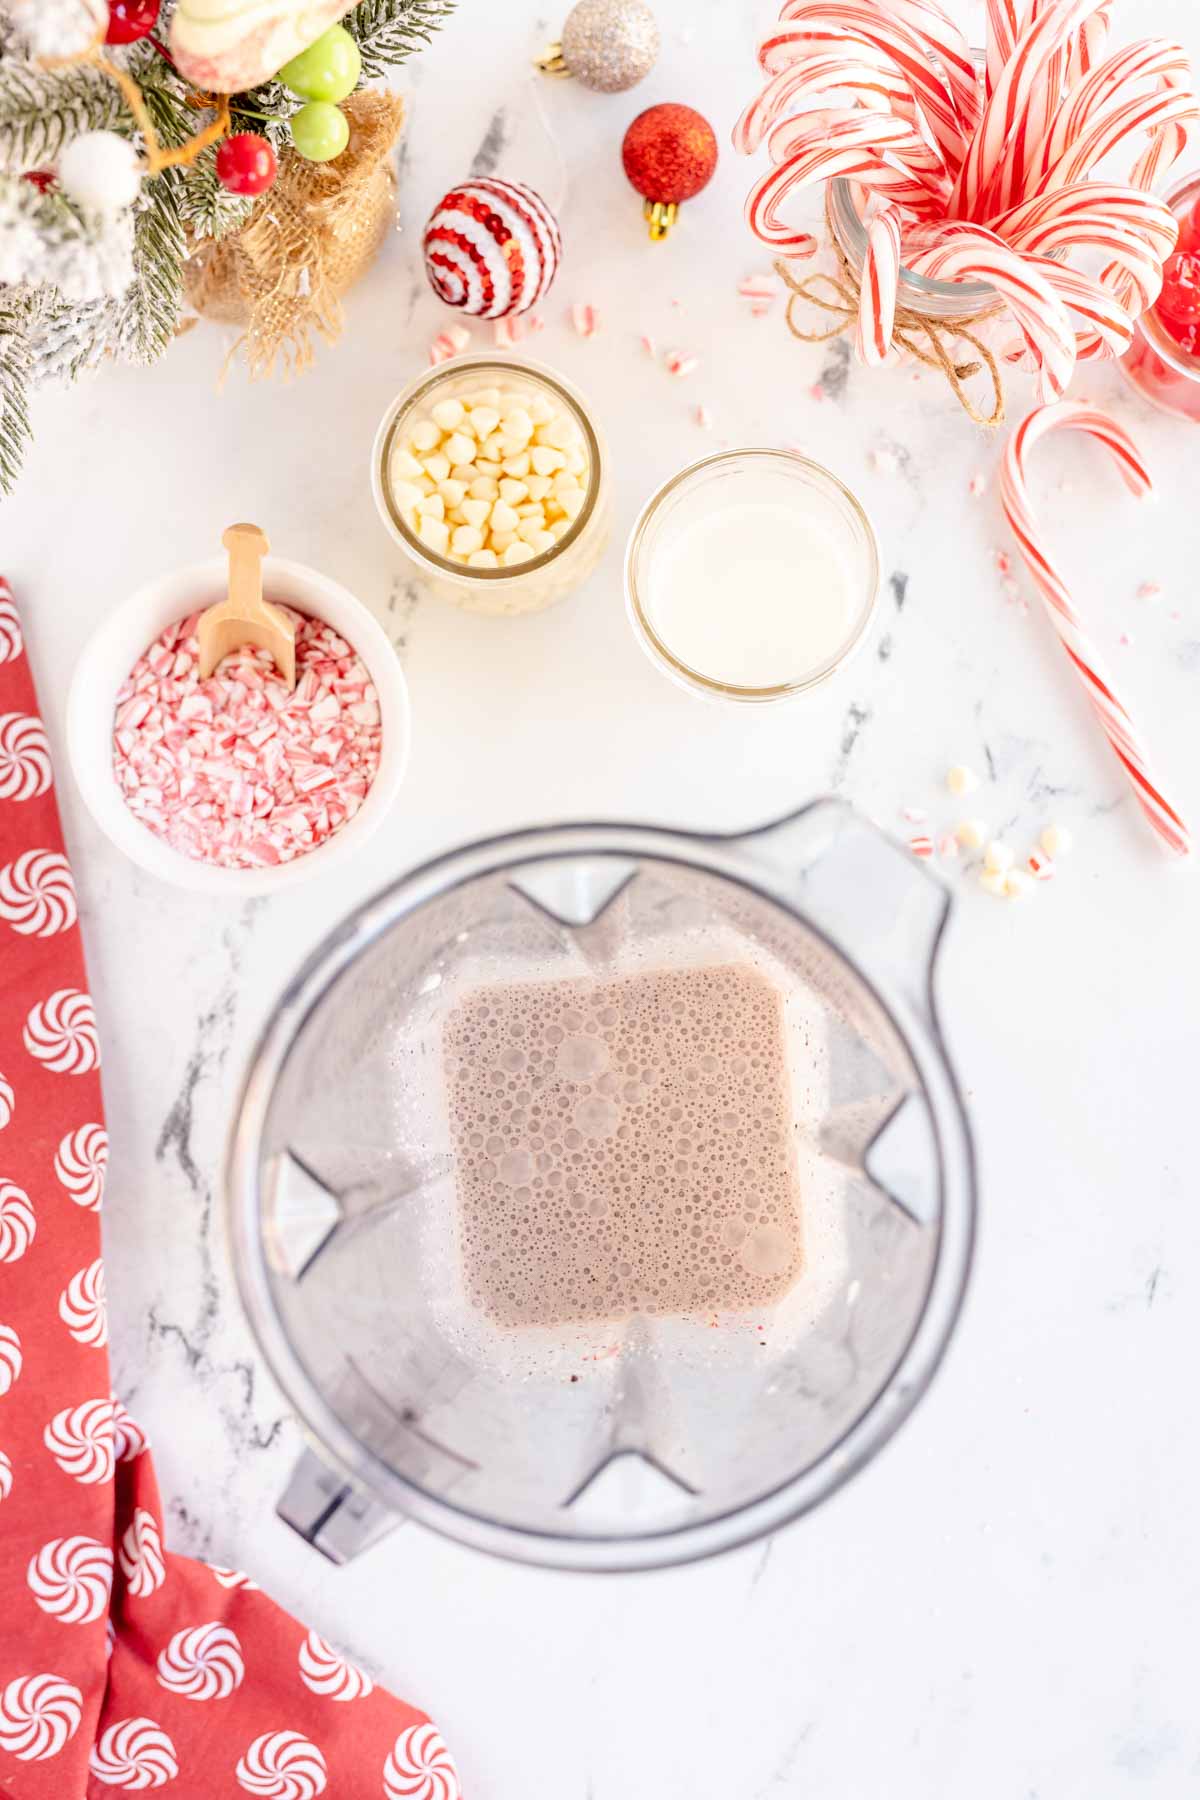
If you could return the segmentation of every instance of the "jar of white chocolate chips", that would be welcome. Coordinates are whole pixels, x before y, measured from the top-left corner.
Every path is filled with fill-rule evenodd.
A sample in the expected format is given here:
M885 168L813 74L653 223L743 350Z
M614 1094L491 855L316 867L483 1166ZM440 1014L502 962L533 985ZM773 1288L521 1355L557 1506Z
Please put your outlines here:
M479 356L441 365L410 384L387 410L376 438L372 462L373 491L383 522L435 594L469 611L509 615L540 610L562 598L592 573L604 549L611 521L607 455L600 433L581 396L559 377L539 366Z

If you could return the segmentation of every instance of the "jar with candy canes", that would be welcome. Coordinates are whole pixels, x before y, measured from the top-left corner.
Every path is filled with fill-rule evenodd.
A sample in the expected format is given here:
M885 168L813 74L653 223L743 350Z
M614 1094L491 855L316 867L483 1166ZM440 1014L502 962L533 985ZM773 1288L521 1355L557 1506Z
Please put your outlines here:
M1004 400L998 346L993 327L1006 310L996 290L986 283L935 280L902 266L897 283L895 342L901 350L943 373L962 405L977 422L996 425L1004 418ZM850 180L838 177L827 184L826 213L831 238L849 284L817 274L789 282L794 294L830 314L828 329L813 317L811 332L801 331L788 313L794 335L818 338L836 335L857 323L858 299L867 255L867 232L862 215L865 198Z
M1159 410L1200 423L1200 172L1194 172L1163 196L1179 221L1180 233L1176 251L1165 263L1163 288L1154 307L1143 313L1136 326L1133 345L1117 365L1131 387Z
M435 594L468 611L498 615L536 612L564 597L592 573L602 554L611 524L610 485L604 439L582 396L561 378L541 366L478 355L443 364L413 381L389 406L378 431L372 457L373 492L384 525Z

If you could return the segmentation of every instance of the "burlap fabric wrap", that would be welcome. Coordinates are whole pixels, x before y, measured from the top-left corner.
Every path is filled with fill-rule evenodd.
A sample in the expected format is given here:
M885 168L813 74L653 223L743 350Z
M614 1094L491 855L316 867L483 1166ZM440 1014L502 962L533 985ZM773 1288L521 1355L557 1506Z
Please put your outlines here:
M252 377L268 375L280 364L286 373L303 369L314 359L314 337L334 342L342 329L341 297L369 268L395 218L395 175L390 155L404 120L404 103L397 95L364 89L342 103L352 127L346 151L328 163L311 163L290 152L281 156L278 180L257 204L247 224L225 239L200 243L185 265L186 296L198 314L213 321L245 325L239 344Z

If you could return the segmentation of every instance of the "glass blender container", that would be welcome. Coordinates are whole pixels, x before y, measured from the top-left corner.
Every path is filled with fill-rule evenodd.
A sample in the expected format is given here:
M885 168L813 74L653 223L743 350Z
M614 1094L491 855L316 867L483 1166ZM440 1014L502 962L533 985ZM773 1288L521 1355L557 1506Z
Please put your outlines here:
M262 1349L310 1438L279 1512L333 1561L350 1559L404 1517L418 1520L461 1542L528 1563L582 1570L648 1569L703 1557L764 1535L816 1505L875 1454L923 1394L944 1351L962 1301L974 1241L975 1179L970 1131L935 1013L931 976L951 902L942 884L846 805L827 799L763 828L728 837L620 824L534 829L479 843L429 862L363 905L319 946L281 996L250 1062L232 1132L226 1179L238 1285ZM782 997L801 1211L819 1203L826 1226L813 1274L752 1318L633 1315L604 1321L507 1330L493 1325L467 1300L456 1233L455 1163L441 1075L443 1027L457 995L534 965L552 978L696 964L744 962L767 974Z

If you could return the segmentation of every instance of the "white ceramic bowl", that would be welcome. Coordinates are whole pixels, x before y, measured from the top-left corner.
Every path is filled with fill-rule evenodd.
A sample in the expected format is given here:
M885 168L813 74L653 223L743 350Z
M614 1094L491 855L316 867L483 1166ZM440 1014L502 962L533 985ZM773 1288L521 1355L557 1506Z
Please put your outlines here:
M367 608L340 584L299 563L271 556L263 560L265 595L331 624L360 655L377 690L381 716L381 755L379 769L357 814L321 845L286 864L262 869L227 869L184 856L142 824L129 809L114 777L112 740L116 695L137 659L163 629L192 610L224 597L227 567L223 557L192 564L148 583L115 608L87 642L76 665L67 706L67 747L73 774L91 814L110 840L136 864L167 881L197 891L243 896L268 894L328 870L354 853L377 829L394 800L405 773L410 746L410 710L406 680L389 640Z

